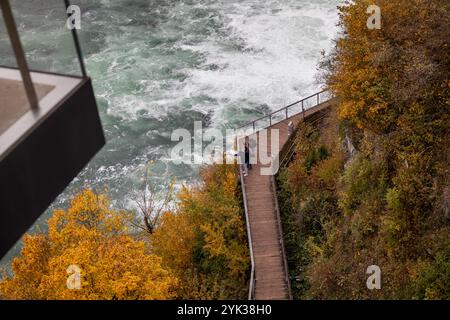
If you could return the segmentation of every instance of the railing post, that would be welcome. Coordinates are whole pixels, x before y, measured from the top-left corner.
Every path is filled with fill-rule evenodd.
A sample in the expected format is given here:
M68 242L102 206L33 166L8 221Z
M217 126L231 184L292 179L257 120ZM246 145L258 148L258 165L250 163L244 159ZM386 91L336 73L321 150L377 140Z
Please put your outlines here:
M303 120L305 117L304 102L304 101L303 99L301 103L302 103L302 110Z
M313 99L315 95L316 96L317 102L317 104L323 103L330 100L331 98L327 95L326 94L330 93L326 90L323 91L318 93L316 93L311 95L303 99L291 104L277 110L271 113L270 118L273 114L280 113L284 110L285 115L285 119L289 119L289 108L295 105L296 106L301 103L302 113L304 119L306 115L305 104L304 106L304 101L311 100L311 104ZM253 127L253 131L256 131L256 122L264 120L264 119L268 116L266 115L247 123L239 128L248 128L248 126L252 125ZM298 112L294 111L294 113L290 116L296 116L300 114L300 112ZM270 125L272 125L272 117L268 120L270 121ZM325 94L325 97L321 98L320 94ZM309 107L314 107L314 105L309 105Z
M8 34L10 39L11 43L20 72L30 106L32 109L38 108L38 100L35 89L33 84L28 66L20 39L14 19L10 5L8 0L0 0L0 5Z
M84 63L79 40L76 29L72 27L71 31L75 46L76 51L80 66L83 78L87 78L87 74ZM69 0L65 0L64 3L65 3L66 11L70 6L70 2ZM70 17L70 15L67 11L67 16Z

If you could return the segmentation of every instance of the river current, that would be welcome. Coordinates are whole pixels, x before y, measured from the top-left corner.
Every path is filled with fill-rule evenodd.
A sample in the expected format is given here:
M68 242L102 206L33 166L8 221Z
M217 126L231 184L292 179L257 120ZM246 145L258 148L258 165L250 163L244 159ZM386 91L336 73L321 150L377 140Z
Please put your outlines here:
M322 50L329 52L338 29L336 25L338 18L336 6L342 1L336 0L97 0L86 1L71 1L81 8L81 27L79 35L88 73L92 78L107 144L56 200L50 209L40 218L31 231L43 228L52 208L66 206L68 198L84 187L91 187L101 191L107 190L115 206L122 208L130 208L129 194L139 183L148 162L152 160L152 180L164 182L176 177L178 183L193 184L198 178L198 166L182 164L176 166L170 159L170 149L176 144L170 140L172 131L178 128L193 129L194 121L201 121L205 129L221 129L233 128L320 90L321 85L314 80ZM24 31L22 38L30 65L36 69L76 73L77 69L72 50L63 48L71 43L64 25L64 12L61 8L62 1L51 0L39 1L14 0L12 4L20 29ZM0 63L13 63L8 57L4 32L0 32ZM7 263L20 249L20 241L2 261ZM50 19L58 13L61 19Z

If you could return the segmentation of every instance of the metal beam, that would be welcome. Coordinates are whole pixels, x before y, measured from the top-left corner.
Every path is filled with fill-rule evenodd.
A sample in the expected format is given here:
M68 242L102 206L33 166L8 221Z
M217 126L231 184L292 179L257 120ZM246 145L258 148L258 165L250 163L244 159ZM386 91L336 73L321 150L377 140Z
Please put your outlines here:
M11 43L20 72L30 106L32 108L38 108L38 100L35 89L32 82L31 78L30 73L23 49L19 36L12 12L11 7L8 0L0 0L0 7L2 12L6 27Z

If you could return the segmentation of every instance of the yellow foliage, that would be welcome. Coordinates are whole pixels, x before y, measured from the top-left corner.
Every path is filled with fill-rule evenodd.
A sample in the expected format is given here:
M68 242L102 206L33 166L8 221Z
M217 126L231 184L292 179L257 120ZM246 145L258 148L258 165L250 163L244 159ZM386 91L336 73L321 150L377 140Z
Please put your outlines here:
M49 229L48 234L27 235L24 240L24 246L20 256L13 260L13 277L4 279L0 284L0 297L8 299L167 299L173 297L177 279L161 266L161 258L149 253L144 242L137 241L127 234L127 212L109 210L109 201L105 196L96 194L90 190L86 190L74 197L68 210L56 210L48 223ZM80 270L81 289L68 289L67 282L70 276L67 272L68 266L77 266Z
M155 231L151 238L152 245L154 253L162 257L163 259L164 265L173 270L182 270L187 267L192 265L192 248L195 237L194 229L193 225L189 222L188 217L182 212L178 213L166 212L161 218L161 223Z
M179 292L179 297L191 299L214 299L239 298L246 289L246 283L249 261L243 212L238 195L238 188L237 167L228 165L217 165L206 168L202 173L202 184L196 187L183 188L178 196L179 200L177 213L168 213L163 216L162 221L151 238L154 252L163 258L163 265L169 267L181 280Z

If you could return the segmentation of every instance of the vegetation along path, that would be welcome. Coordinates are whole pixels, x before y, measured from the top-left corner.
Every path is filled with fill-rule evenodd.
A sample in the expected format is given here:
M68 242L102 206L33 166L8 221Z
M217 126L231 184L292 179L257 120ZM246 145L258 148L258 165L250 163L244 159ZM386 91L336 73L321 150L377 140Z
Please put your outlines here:
M247 176L243 177L243 190L246 207L246 211L253 265L254 272L250 286L250 297L257 300L292 299L283 242L282 231L273 175L262 175L260 169L269 166L261 164L258 158L258 163L252 167ZM269 156L280 156L270 154L271 146L271 130L279 130L279 147L281 151L289 139L288 130L288 125L291 121L294 128L301 121L309 116L327 108L332 104L334 100L327 100L307 109L302 112L294 114L282 121L267 127L267 141L262 140L258 145L259 148L266 148ZM259 143L260 131L255 130L254 136L250 136L250 141L255 138Z

